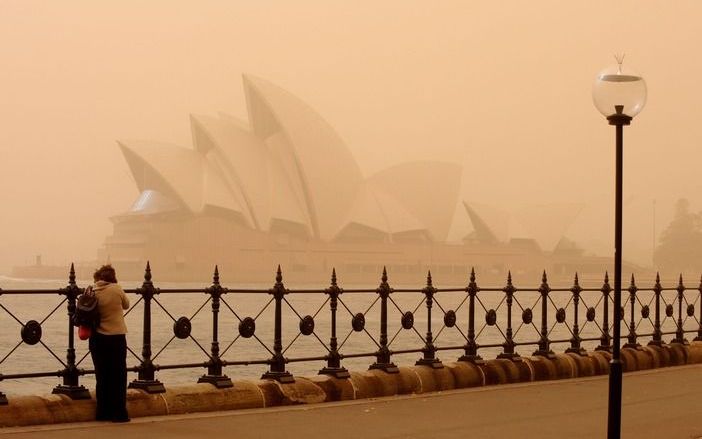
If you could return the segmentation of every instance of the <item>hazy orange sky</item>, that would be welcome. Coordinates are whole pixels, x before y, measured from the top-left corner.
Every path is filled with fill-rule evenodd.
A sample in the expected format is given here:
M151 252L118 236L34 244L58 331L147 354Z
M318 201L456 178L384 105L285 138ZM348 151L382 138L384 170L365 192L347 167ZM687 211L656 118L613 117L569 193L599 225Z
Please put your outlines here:
M500 2L334 1L60 1L0 0L0 273L13 265L33 262L34 255L42 254L47 264L94 259L96 249L111 231L110 216L126 211L139 194L115 141L119 139L155 140L191 146L189 113L214 114L221 111L247 119L241 77L245 72L271 80L306 101L333 126L348 145L366 175L402 161L431 158L464 163L464 198L512 212L524 205L575 202L586 205L567 234L593 253L609 255L613 250L614 131L591 104L591 85L598 70L614 62L612 53L626 52L625 62L646 77L649 93L648 105L625 132L624 257L642 263L650 261L653 242L653 203L656 199L656 228L659 233L670 219L675 199L689 197L694 211L702 208L698 170L702 136L699 109L702 98L702 57L699 53L702 3L696 1L656 2L626 1L506 1Z

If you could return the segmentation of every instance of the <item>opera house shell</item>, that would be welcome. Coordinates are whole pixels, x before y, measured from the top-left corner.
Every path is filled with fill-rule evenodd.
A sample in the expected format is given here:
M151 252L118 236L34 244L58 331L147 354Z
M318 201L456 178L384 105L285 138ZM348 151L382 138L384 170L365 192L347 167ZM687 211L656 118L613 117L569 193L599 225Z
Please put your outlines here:
M281 264L285 278L313 283L327 282L334 266L341 279L348 281L376 281L385 265L393 280L420 282L430 268L435 278L464 282L472 266L479 272L503 276L507 269L539 272L543 269L571 271L566 250L558 268L551 252L543 252L533 239L502 241L475 208L460 199L462 169L459 165L430 161L399 164L365 179L347 146L325 120L298 98L267 81L247 75L243 78L249 118L248 123L223 114L216 117L191 115L193 148L149 142L118 141L140 193L130 210L112 218L114 230L99 251L98 261L111 261L126 277L139 278L148 259L157 278L164 280L208 280L216 263L228 281L272 281L276 265ZM459 224L459 239L448 239ZM462 237L461 224L469 225Z

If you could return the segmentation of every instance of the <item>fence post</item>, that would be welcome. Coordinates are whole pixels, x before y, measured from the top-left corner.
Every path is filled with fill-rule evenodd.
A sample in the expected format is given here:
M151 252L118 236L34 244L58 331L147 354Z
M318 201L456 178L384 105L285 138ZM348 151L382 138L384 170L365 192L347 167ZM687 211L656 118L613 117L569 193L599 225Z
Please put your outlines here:
M284 296L289 293L282 281L282 272L279 264L276 275L276 281L273 287L269 290L269 294L273 295L275 301L274 342L274 356L269 360L270 370L262 375L262 379L271 379L276 380L281 383L292 383L295 381L293 375L288 372L285 367L286 361L282 353L282 303Z
M652 339L648 344L650 345L661 346L663 345L661 328L660 317L660 304L662 287L660 283L660 277L658 272L656 275L656 280L654 285L653 290L655 294L655 313L654 330L653 334Z
M338 351L338 344L336 334L336 317L338 302L338 297L343 293L342 289L338 287L335 269L333 267L330 287L323 292L330 297L331 325L330 350L327 362L327 366L320 370L318 374L326 375L330 375L336 378L349 378L350 374L347 369L341 367L340 362L341 357Z
M507 321L506 338L503 344L503 352L499 354L497 358L504 359L509 359L513 361L522 361L521 356L515 352L515 343L513 339L512 318L512 310L513 296L517 289L512 284L511 271L508 271L507 285L503 288L503 292L506 294L506 299L508 310Z
M574 283L570 290L573 296L574 310L573 336L570 341L572 346L566 350L566 353L575 353L582 356L588 356L587 351L581 347L581 341L579 323L579 309L580 293L583 291L579 284L578 275L576 271L574 279Z
M676 335L675 339L671 340L671 343L686 344L690 344L684 337L682 315L682 307L683 295L686 288L683 283L682 274L680 274L679 281L677 288L678 310L678 318L677 322Z
M153 296L159 292L153 285L150 264L148 260L144 276L144 281L141 287L136 290L136 293L141 295L143 300L143 331L142 360L138 370L138 378L129 383L129 388L141 389L149 393L165 393L165 386L159 381L155 379L155 369L151 359L151 301Z
M697 337L694 338L694 341L702 341L702 304L701 302L700 304L700 309L699 322L698 333ZM700 301L702 302L702 277L701 275L700 282L700 283L698 287L698 291L700 295Z
M475 364L484 364L484 360L477 353L478 346L475 340L475 299L480 289L477 284L474 268L471 268L470 280L466 290L469 296L469 316L468 323L467 342L465 346L465 354L459 358L459 361L464 361L471 362Z
M427 281L427 285L422 291L425 295L425 299L427 310L427 330L424 349L422 349L423 355L415 364L429 366L435 369L440 369L444 367L441 361L435 357L436 348L433 343L433 337L431 323L431 309L433 305L433 297L436 292L436 288L433 287L431 272L428 270Z
M387 300L392 291L388 283L386 267L384 266L381 281L381 283L376 290L381 299L380 343L380 347L376 353L376 362L369 367L369 370L375 369L379 369L389 373L399 373L398 367L390 361L390 352L387 346L388 342L387 325Z
M0 393L0 406L3 405L7 405L8 403L7 397L1 390ZM2 294L2 288L0 288L0 297ZM1 373L0 376L2 375ZM1 383L1 379L0 381Z
M538 348L533 354L551 359L557 358L555 354L550 348L550 343L548 337L548 296L551 290L547 282L547 276L545 270L543 272L541 284L538 289L541 295L541 324L540 339L538 344Z
M218 317L220 305L220 298L222 294L226 293L226 289L220 286L218 267L216 264L214 271L213 284L205 291L211 296L212 306L212 319L213 327L210 359L208 363L208 370L207 374L202 376L198 379L198 383L209 383L213 385L217 388L228 388L233 387L233 383L229 377L222 374L222 361L219 355L218 330Z
M611 289L609 282L608 272L605 273L604 283L600 290L603 296L603 315L602 334L600 339L601 343L595 350L611 351L611 337L609 333L609 323L608 318L609 300Z
M635 284L635 278L632 272L631 278L630 285L628 289L629 293L630 309L630 314L629 333L627 337L627 343L622 347L627 348L640 349L641 345L637 341L635 314L636 294L638 290Z
M75 344L73 318L76 308L76 299L82 290L76 285L74 264L72 262L69 273L69 282L67 287L62 290L67 299L68 329L68 342L66 368L61 372L63 379L63 383L55 387L52 391L53 394L64 394L68 396L72 399L91 399L88 389L79 384L79 372L76 366Z

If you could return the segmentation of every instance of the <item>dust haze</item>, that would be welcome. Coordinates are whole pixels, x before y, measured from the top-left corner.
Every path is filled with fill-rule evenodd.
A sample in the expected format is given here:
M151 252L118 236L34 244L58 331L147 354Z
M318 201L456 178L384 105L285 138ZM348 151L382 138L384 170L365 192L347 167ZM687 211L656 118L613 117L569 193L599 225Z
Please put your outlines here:
M653 269L652 252L657 239L672 219L678 198L687 198L693 212L702 209L698 171L702 136L698 107L702 100L699 20L702 4L694 1L665 2L605 1L462 2L366 1L348 3L320 1L281 2L179 1L121 2L0 0L0 207L0 272L9 273L13 266L34 263L37 254L49 265L95 260L97 250L112 231L110 217L126 212L140 193L116 141L123 139L142 139L193 147L189 115L226 113L247 121L248 116L241 75L252 74L277 84L303 100L333 127L352 153L364 176L403 162L432 159L462 165L461 199L513 216L523 212L549 212L549 206L571 206L575 218L563 233L591 255L613 255L614 181L614 130L592 105L591 88L597 71L614 63L613 54L626 52L626 63L646 77L649 103L625 131L624 188L624 259ZM531 238L552 227L548 215L531 215ZM517 223L504 224L506 237L529 237Z

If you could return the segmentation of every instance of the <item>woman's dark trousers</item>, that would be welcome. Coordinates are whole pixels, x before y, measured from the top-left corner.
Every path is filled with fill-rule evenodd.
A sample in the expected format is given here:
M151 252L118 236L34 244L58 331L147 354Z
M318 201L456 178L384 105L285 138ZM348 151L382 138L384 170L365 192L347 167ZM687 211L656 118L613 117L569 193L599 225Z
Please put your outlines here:
M96 420L124 421L129 419L126 407L127 374L126 369L126 335L107 335L99 334L94 330L89 342L91 354L95 369L96 379L96 397L97 403Z

